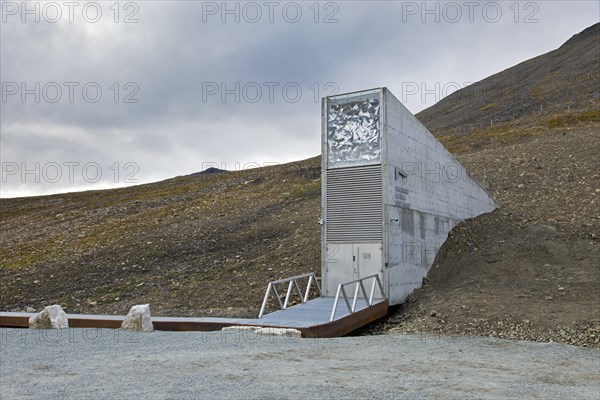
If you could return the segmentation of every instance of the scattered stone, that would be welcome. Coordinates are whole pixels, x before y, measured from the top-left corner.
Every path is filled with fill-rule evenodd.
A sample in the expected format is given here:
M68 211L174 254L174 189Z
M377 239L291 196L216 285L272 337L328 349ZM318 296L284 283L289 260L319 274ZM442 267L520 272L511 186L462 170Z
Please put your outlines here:
M258 328L255 326L235 325L234 326L230 326L222 328L221 331L238 331L247 330L254 331Z
M149 332L153 331L153 325L151 319L149 303L142 305L134 305L130 310L126 317L121 326L122 329Z
M225 327L220 330L226 332L231 331L235 332L246 331L251 331L259 335L277 336L294 337L301 338L301 331L296 329L286 328L281 328L265 327L253 326L237 325L235 326Z
M68 328L68 319L66 314L60 305L52 305L46 307L39 313L29 318L29 329L64 329Z
M261 327L260 327L253 331L259 335L281 336L290 337L296 337L301 338L301 331L296 329L286 328Z

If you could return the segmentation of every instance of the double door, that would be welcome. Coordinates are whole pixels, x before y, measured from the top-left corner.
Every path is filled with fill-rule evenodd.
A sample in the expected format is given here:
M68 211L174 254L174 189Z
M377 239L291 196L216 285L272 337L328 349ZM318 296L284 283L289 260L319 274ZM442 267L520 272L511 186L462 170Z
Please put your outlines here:
M380 279L383 285L383 261L382 246L381 242L355 242L351 243L328 243L326 247L326 251L324 285L324 292L325 296L335 296L339 284L375 274L379 274ZM369 296L372 281L367 281L365 287ZM376 286L375 297L382 297L380 290ZM352 287L346 287L347 295L352 296L353 292L348 291Z

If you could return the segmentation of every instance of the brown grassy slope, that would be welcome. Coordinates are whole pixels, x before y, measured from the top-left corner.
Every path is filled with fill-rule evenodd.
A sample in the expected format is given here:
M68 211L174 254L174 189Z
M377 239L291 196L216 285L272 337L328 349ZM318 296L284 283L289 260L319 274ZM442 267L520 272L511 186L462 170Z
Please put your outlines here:
M551 116L566 113L582 113L588 111L596 111L595 115L587 117L599 119L597 112L600 106L600 22L574 36L558 49L526 61L471 85L456 92L429 108L416 115L436 135L449 138L454 136L467 134L496 125L505 125L502 130L509 129L513 125L523 128L541 119L548 119L548 123L552 124Z
M261 297L268 281L307 271L319 270L318 219L320 184L318 158L279 167L211 175L179 177L158 183L123 189L4 200L0 201L0 215L2 222L0 264L0 303L3 310L22 310L29 306L38 309L45 304L60 303L68 312L125 313L133 303L150 302L154 313L160 315L199 315L204 314L255 315Z

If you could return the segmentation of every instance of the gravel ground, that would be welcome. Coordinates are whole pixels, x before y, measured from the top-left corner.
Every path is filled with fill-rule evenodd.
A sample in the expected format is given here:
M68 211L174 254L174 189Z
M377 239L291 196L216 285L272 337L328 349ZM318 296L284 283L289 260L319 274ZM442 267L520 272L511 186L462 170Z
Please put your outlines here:
M511 341L493 338L422 335L390 335L328 339L306 339L260 336L246 331L230 332L174 332L130 333L119 330L71 329L60 331L1 329L0 334L0 399L127 399L131 398L160 399L246 399L250 398L271 399L445 399L600 399L600 351L567 345Z

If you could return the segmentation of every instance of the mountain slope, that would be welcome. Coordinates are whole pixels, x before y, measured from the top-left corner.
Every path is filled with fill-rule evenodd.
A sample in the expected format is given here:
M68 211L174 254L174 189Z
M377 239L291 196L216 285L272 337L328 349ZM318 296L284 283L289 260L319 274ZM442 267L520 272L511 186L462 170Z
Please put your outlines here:
M425 287L412 296L412 303L371 329L393 332L415 331L487 335L545 341L552 340L600 348L600 297L599 228L600 174L597 169L600 139L597 105L600 80L579 73L575 83L566 71L588 71L598 40L598 24L571 39L562 48L483 80L509 88L526 78L539 83L548 76L554 77L536 99L549 113L531 116L540 106L532 100L499 103L482 111L475 103L450 104L446 99L418 115L422 122L439 135L478 181L482 182L503 207L498 211L456 226L442 248ZM196 316L201 315L256 316L268 281L305 272L320 272L320 161L318 157L300 162L253 170L189 175L151 184L114 190L14 199L0 199L0 311L19 311L59 303L70 313L126 313L132 304L150 303L154 315ZM485 128L491 115L508 122ZM552 111L564 104L572 104L571 111ZM568 83L584 90L574 94Z
M320 193L319 162L315 158L302 162L276 167L216 174L192 175L125 189L1 200L0 215L2 219L0 265L0 303L3 309L21 309L50 302L63 304L69 312L79 311L111 313L125 313L132 303L151 302L155 313L167 315L187 315L212 314L216 308L220 314L254 315L268 281L319 268L318 214Z
M431 107L416 115L434 134L447 139L488 129L492 126L506 124L521 126L561 124L560 120L553 121L550 117L557 114L573 113L575 118L598 121L600 104L600 22L574 36L558 49L526 61L455 92Z

